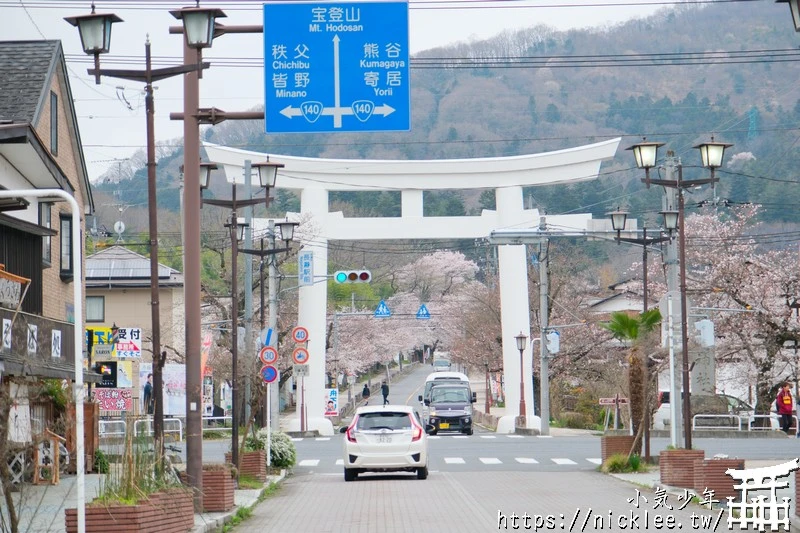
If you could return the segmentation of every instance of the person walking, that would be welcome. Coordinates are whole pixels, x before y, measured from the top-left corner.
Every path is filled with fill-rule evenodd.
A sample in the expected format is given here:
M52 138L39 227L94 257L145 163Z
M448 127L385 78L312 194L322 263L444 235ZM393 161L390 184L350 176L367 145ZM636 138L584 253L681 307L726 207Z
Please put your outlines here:
M776 399L776 403L777 411L781 418L781 429L788 435L791 427L794 410L794 404L789 382L783 382Z
M383 397L383 404L386 405L389 403L388 398L389 391L389 387L386 381L383 381L381 388L381 392Z
M153 414L154 401L153 392L152 378L152 374L148 374L146 383L144 387L143 399L144 409L147 414Z
M367 383L365 383L362 392L362 397L365 401L365 405L368 405L368 401L370 397L370 391L369 387Z

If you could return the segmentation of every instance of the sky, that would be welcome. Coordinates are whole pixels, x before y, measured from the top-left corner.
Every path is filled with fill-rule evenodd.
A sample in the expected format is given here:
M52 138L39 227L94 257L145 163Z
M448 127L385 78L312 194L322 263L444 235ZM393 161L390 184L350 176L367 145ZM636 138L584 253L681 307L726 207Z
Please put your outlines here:
M89 14L91 2L66 0L42 1L0 0L0 17L5 21L1 39L6 40L61 40L66 57L90 181L95 182L106 171L115 172L134 153L146 146L143 83L103 77L99 86L86 72L93 60L82 52L78 30L63 20L67 16ZM496 0L492 1L455 0L448 2L409 2L409 43L412 53L450 44L483 40L509 30L516 30L543 24L562 30L575 28L600 27L650 15L666 5L663 1L587 0ZM124 20L113 26L110 53L101 56L101 68L144 69L145 39L150 38L154 68L182 64L182 36L169 34L169 27L181 24L169 14L170 10L195 5L195 2L159 0L134 1L95 1L97 13L114 13ZM246 111L263 104L263 67L256 66L263 58L263 35L228 34L214 40L213 47L204 51L204 59L212 62L212 67L203 73L200 107L214 107L227 111ZM182 122L169 120L169 113L182 111L182 80L177 76L158 82L155 92L155 135L157 144L179 140L183 135ZM227 25L262 24L262 1L203 1L202 7L220 7L228 16L220 22ZM213 66L214 59L247 58L249 66Z

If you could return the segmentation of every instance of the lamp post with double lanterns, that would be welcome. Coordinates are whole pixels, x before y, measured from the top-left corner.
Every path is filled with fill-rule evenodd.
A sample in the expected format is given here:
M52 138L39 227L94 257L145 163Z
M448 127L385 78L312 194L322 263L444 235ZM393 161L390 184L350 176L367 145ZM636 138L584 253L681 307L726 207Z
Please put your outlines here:
M612 229L618 233L615 239L618 243L624 242L642 246L643 284L642 296L643 300L642 304L643 312L647 312L649 307L648 280L648 249L651 245L663 242L669 241L670 237L665 236L653 237L647 237L647 227L642 227L642 237L622 237L621 232L625 230L628 212L617 209L609 213L612 224ZM645 405L644 436L645 462L650 462L650 438L649 434L650 418L650 411L647 405ZM650 366L648 361L645 361L645 375L646 383L650 383Z
M669 205L663 212L665 229L671 234L676 231L678 236L678 254L681 310L682 371L684 448L691 449L691 431L688 320L686 276L685 212L684 190L706 184L714 185L718 180L715 175L715 169L721 167L725 149L733 145L726 143L716 142L712 136L712 140L695 146L701 153L702 166L710 169L710 178L683 180L683 166L678 162L674 167L677 172L669 172L669 179L650 179L649 169L656 166L658 148L664 144L644 141L627 148L633 151L637 167L645 170L646 177L644 181L648 187L653 184L677 190L678 206L677 211ZM670 150L667 155L674 162L674 154ZM676 178L672 179L672 174L676 174Z
M215 108L201 109L199 103L199 71L191 71L184 76L183 113L170 113L170 119L184 121L184 158L183 223L185 243L184 248L184 263L186 346L186 383L187 481L194 489L195 510L202 508L202 417L201 338L201 315L200 192L200 124L216 124L226 119L257 120L264 118L264 112L226 113ZM216 23L216 19L227 16L221 9L200 7L198 1L198 7L187 7L169 12L177 19L182 21L182 26L173 26L169 28L170 33L184 35L184 66L197 65L200 61L201 50L211 46L214 38L230 33L263 33L263 25L224 26Z
M78 28L84 52L94 56L94 68L87 71L94 75L96 83L100 84L102 76L141 82L145 83L145 107L146 121L148 204L149 224L151 332L152 344L154 415L153 426L154 436L154 446L159 464L164 460L164 441L163 368L166 361L161 349L160 334L160 314L158 276L158 243L155 140L154 121L155 113L153 83L157 81L207 68L209 63L199 63L152 69L150 38L145 41L145 70L113 69L100 69L100 54L109 52L112 25L123 20L115 14L100 14L95 12L95 6L92 2L90 14L64 18L67 22Z
M524 388L524 351L526 347L527 336L521 332L515 337L517 348L520 353L520 396L519 411L520 423L522 427L526 427L526 408Z
M238 365L238 286L237 269L239 248L237 243L242 239L246 224L239 221L237 209L243 207L264 204L268 209L269 205L269 190L275 186L278 169L285 165L268 161L263 163L253 164L252 168L257 168L260 186L265 189L265 198L252 198L237 200L236 191L236 180L233 181L231 199L201 199L202 203L227 208L231 210L229 221L225 226L230 229L231 245L231 339L232 369L231 389L232 411L232 461L235 467L239 468L239 452L238 448L239 426ZM207 189L210 183L210 171L202 174L204 178L200 183L201 191ZM203 164L209 171L217 166L213 164Z

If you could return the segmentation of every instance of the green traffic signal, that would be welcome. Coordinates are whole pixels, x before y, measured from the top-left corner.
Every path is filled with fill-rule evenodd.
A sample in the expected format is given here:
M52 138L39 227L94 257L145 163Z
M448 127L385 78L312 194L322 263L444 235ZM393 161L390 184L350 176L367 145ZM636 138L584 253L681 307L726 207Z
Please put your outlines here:
M333 276L335 282L340 284L345 283L369 283L371 280L371 275L370 271L364 270L359 270L355 271L336 271Z
M343 283L347 281L347 274L344 272L337 272L335 275L335 281L338 283Z

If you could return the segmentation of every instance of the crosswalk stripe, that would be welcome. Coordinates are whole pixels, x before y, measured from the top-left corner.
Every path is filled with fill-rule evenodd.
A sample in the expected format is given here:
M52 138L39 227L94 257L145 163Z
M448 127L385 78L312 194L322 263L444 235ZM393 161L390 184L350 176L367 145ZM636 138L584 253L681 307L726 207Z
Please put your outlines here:
M600 458L587 458L587 462L588 461L591 463L598 465L602 464L602 459Z
M316 440L314 441L328 441L332 439L329 437L318 437L314 439Z
M523 458L519 457L514 459L516 460L516 461L523 464L538 464L538 460L531 458Z
M436 435L434 435L427 437L430 439L441 439L441 436Z
M553 438L553 436L551 435L538 435L537 438L548 439Z
M493 435L481 435L480 438L487 439L494 439L497 437Z
M343 459L339 459L336 461L336 465L339 466L343 466L344 464L344 463Z
M445 457L444 459L445 463L450 464L465 464L465 462L463 458L457 457Z
M300 442L304 440L302 437L299 438L295 437L294 437L290 439L294 442Z
M298 466L310 467L317 466L321 460L317 459L305 459L307 460L303 460L299 461Z
M516 438L520 439L525 437L522 435L512 435L510 434L506 436L509 438Z
M453 438L456 439L464 439L469 438L465 435L454 435Z
M484 464L502 464L501 460L497 458L486 458L482 457L478 459Z
M571 460L572 459L564 458L553 458L551 459L555 464L562 465L573 465L577 464L576 462Z

